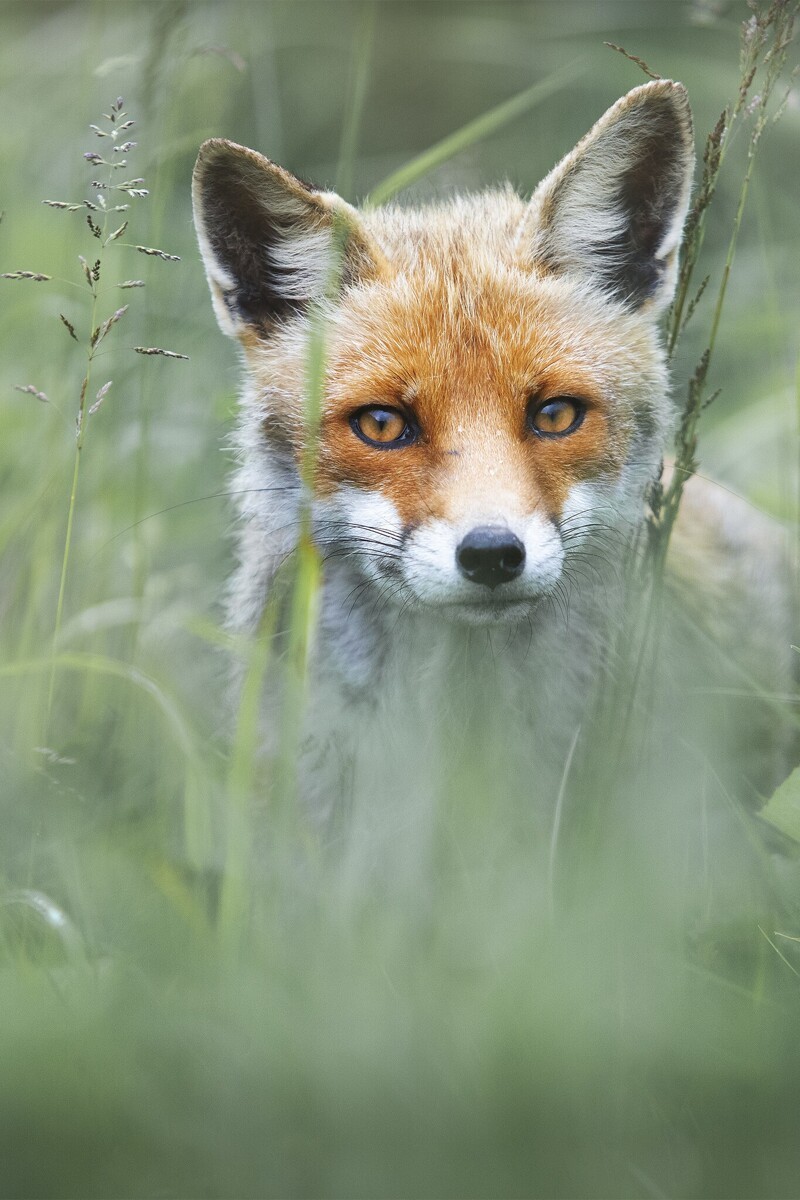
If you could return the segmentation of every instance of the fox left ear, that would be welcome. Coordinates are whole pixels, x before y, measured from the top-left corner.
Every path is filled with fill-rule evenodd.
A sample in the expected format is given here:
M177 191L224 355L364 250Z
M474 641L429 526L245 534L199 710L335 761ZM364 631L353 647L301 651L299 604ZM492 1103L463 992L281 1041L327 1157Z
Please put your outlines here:
M240 338L248 331L267 337L277 322L305 310L309 304L324 297L334 274L341 286L383 271L385 261L381 252L364 231L356 210L335 194L315 190L257 152L223 139L212 139L202 144L193 175L194 221L218 320L223 332Z
M586 279L634 310L646 306L654 313L669 304L675 287L678 251L689 200L694 164L692 119L685 87L668 80L657 80L632 90L619 100L540 184L533 196L523 232L529 253L545 271Z

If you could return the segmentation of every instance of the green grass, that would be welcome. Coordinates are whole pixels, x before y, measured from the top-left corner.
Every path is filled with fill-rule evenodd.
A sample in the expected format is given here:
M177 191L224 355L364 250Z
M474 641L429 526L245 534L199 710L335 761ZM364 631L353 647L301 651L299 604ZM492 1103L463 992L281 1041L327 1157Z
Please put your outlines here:
M441 786L385 798L359 796L351 829L328 847L294 804L267 805L266 768L257 758L257 695L269 662L267 637L243 649L248 680L240 708L230 713L219 596L231 565L225 443L235 407L236 355L216 329L190 224L189 177L199 142L216 134L256 147L301 175L373 200L404 184L416 198L506 178L529 189L618 95L644 78L602 40L618 43L688 85L701 137L737 86L738 5L716 18L701 4L418 2L199 3L86 3L1 6L0 271L37 270L69 282L0 281L0 816L0 1195L13 1196L796 1196L798 1187L798 861L778 856L701 766L666 755L653 763L644 792L582 792L584 820L565 820L557 838L537 824L527 797L499 786L492 737L454 719L454 753L441 756ZM800 112L795 102L762 140L708 383L723 393L702 419L700 468L796 529L798 496L798 317L796 157ZM81 154L99 147L87 129L119 94L137 121L136 171L152 191L132 209L129 241L180 254L181 263L157 262L121 245L108 248L118 279L143 278L147 287L103 297L103 316L130 299L130 310L101 346L92 379L115 384L86 425L60 625L52 652L75 454L74 422L87 357L58 320L63 311L85 335L91 302L76 258L94 246L82 214L54 211L38 201L83 199L91 172ZM698 270L719 280L736 215L746 144L732 144ZM673 363L679 398L703 348L714 300L708 292ZM317 563L309 548L295 599L299 705ZM132 346L161 346L189 355L188 362L136 356ZM52 403L12 390L32 383Z

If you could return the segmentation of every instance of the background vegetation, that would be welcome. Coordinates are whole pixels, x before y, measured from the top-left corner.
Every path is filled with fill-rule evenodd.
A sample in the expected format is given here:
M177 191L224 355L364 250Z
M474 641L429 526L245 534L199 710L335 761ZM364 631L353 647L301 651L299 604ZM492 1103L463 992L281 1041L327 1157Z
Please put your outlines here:
M410 198L507 179L529 190L617 96L644 77L603 41L621 43L661 73L687 83L701 138L738 87L738 36L744 5L673 0L383 0L371 7L341 0L25 2L0 5L0 272L45 272L53 281L0 280L0 345L0 1193L9 1196L525 1195L560 1196L797 1196L800 1178L797 910L797 870L790 853L774 857L743 819L693 809L673 777L644 797L634 826L609 817L605 840L560 865L568 902L554 904L547 860L524 811L465 769L422 831L394 816L383 858L369 840L329 857L294 814L265 812L244 722L231 759L218 598L230 565L226 441L235 407L236 355L216 330L190 223L189 178L199 142L217 134L254 146L300 175L362 197L426 148L540 80L553 80L550 95L414 182ZM781 123L764 135L710 382L722 395L705 416L700 468L795 529L798 502L799 106L794 94ZM107 149L88 129L119 95L135 124L128 179L144 177L150 196L130 198L130 228L103 252L101 318L131 304L97 349L87 401L113 379L98 411L86 417L71 550L52 675L53 641L92 299L77 255L93 264L97 245L85 216L39 203L96 199L84 153ZM746 142L740 139L721 178L700 272L718 279L735 214ZM679 395L705 344L702 304L674 363ZM132 346L169 348L189 361L134 355ZM136 252L137 243L181 257L177 263ZM147 286L118 293L113 285L132 278Z

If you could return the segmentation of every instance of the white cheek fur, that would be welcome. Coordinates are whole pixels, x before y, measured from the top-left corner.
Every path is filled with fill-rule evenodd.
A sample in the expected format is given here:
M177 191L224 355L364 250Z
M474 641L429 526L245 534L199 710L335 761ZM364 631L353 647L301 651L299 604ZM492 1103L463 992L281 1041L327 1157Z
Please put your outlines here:
M561 577L566 554L589 539L598 521L608 525L614 506L608 485L595 482L576 483L567 497L557 524L539 511L524 517L494 511L490 518L478 513L456 523L440 519L426 520L407 535L395 504L381 493L343 485L333 497L314 502L314 526L321 548L337 543L343 556L358 564L364 576L376 583L384 582L389 574L401 579L410 594L422 604L470 603L476 599L476 587L460 573L455 557L458 545L469 530L482 524L503 524L525 545L526 558L523 573L502 588L502 601L529 601L552 592Z
M640 518L645 484L637 474L630 478L624 470L619 478L613 481L601 480L576 484L570 491L562 508L559 523L566 547L572 549L580 546L589 539L599 526L624 530Z
M314 526L319 542L324 543L335 540L343 545L345 552L357 560L366 576L378 582L386 578L386 563L394 563L401 552L403 524L393 503L381 494L349 486L342 486L332 498L314 501Z
M602 493L595 484L584 482L575 485L571 488L563 505L559 521L559 525L568 542L572 546L580 545L586 540L597 516L598 510L602 510L604 503Z

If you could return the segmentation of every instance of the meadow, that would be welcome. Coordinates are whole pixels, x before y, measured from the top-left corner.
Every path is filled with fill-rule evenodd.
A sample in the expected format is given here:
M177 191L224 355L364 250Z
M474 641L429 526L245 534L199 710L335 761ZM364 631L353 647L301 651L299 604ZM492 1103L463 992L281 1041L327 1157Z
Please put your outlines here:
M238 377L235 349L217 330L191 224L190 178L199 143L224 135L349 198L417 200L506 180L528 192L613 101L646 78L611 42L689 88L699 147L740 86L739 39L747 5L699 0L120 0L8 0L0 6L0 273L48 276L0 278L0 1196L14 1197L521 1196L564 1197L796 1197L800 1191L800 784L783 791L769 824L738 804L695 763L664 755L644 792L597 804L555 854L520 796L495 795L487 763L445 760L436 811L415 800L383 816L380 797L359 797L354 827L331 846L292 799L270 806L252 695L231 706L227 658L244 656L254 692L269 667L261 645L232 645L221 614L224 582L232 566L228 485ZM699 432L700 470L778 521L797 550L800 461L799 92L790 90L783 113L761 136L720 320ZM677 346L671 369L679 405L707 342L741 197L760 75L720 175L695 278L711 280ZM126 170L106 175L88 156L107 152L105 132L130 120ZM793 46L770 112L778 108L798 53ZM794 723L798 709L781 696L773 700Z

